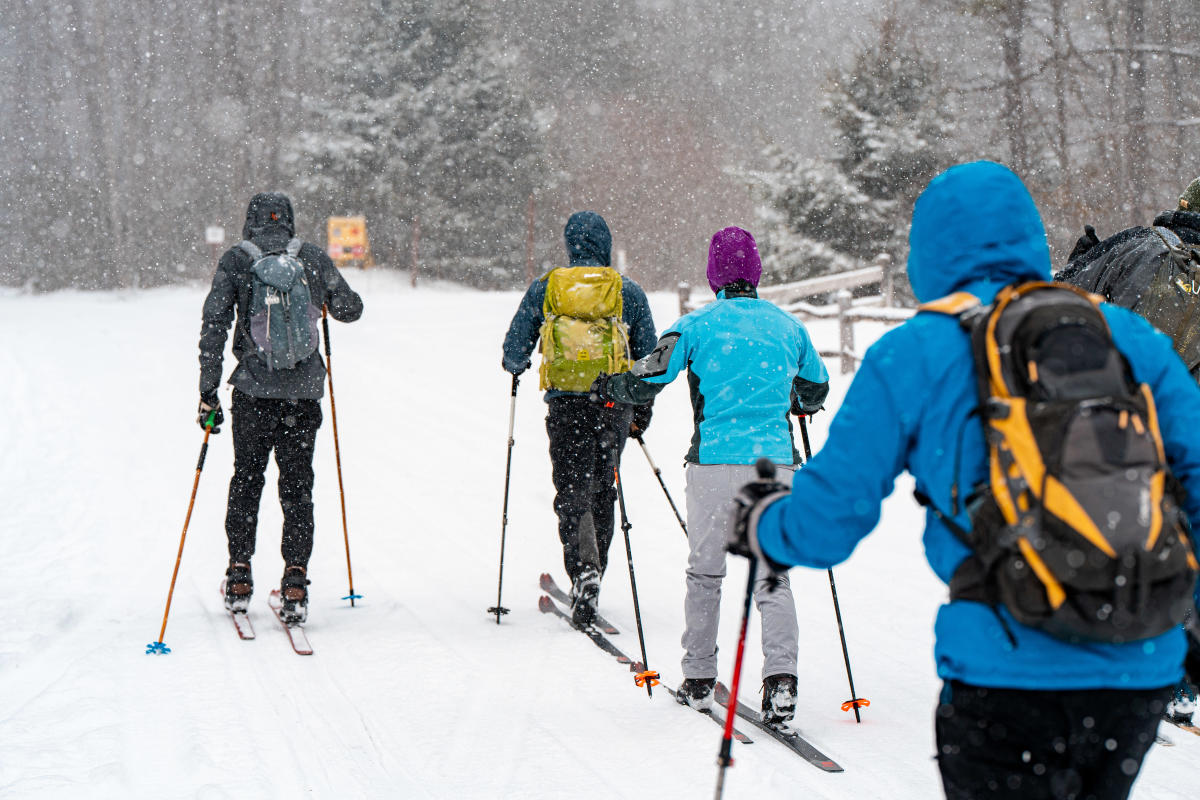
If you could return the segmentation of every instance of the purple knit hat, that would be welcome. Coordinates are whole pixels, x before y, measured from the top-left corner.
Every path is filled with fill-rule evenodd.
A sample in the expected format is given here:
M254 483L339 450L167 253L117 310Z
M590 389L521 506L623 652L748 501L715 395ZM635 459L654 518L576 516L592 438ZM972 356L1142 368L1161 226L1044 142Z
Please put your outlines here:
M716 233L712 238L709 249L707 275L710 286L715 293L725 286L739 279L748 281L751 285L757 287L762 273L761 261L753 235L739 227L729 226Z

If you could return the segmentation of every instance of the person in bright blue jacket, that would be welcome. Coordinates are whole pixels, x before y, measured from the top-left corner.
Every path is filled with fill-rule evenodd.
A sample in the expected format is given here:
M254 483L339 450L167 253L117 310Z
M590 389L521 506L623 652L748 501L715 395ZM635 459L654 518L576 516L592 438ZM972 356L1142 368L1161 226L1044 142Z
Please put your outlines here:
M945 682L936 714L937 755L947 798L1126 797L1155 734L1160 715L1181 675L1186 642L1182 629L1127 644L1072 643L1019 623L1004 609L956 599L940 607L935 624L937 673ZM893 491L895 478L906 469L937 508L949 510L955 460L946 456L961 448L961 486L975 485L987 475L984 437L966 434L969 416L978 404L975 367L968 335L952 315L920 312L871 346L831 426L824 448L794 478L790 496L763 501L739 512L752 522L731 548L757 552L776 565L827 568L843 562L879 522L881 502ZM909 276L916 297L924 303L957 292L966 292L989 304L1001 287L1018 281L1050 279L1049 251L1040 215L1020 179L1003 165L983 161L955 166L935 178L916 201L910 234ZM1168 339L1135 314L1116 306L1101 306L1116 345L1129 360L1136 381L1148 384L1155 399L1167 463L1188 494L1184 508L1194 530L1200 530L1200 437L1193 427L1200 391ZM930 510L925 517L924 547L933 571L946 583L970 552ZM971 524L964 511L952 518L967 530Z

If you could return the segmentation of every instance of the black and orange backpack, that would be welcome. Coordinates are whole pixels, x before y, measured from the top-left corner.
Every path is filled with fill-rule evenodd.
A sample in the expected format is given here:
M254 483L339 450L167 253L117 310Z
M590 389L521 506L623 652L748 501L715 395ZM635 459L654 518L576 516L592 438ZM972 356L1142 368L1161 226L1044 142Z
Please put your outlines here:
M1198 566L1182 507L1182 490L1167 466L1154 400L1147 385L1135 383L1126 358L1116 347L1096 296L1064 283L1030 282L1003 288L989 307L965 292L925 305L921 309L954 315L969 333L978 377L979 415L986 441L989 474L964 500L972 526L966 531L950 517L958 512L958 486L952 490L952 515L943 514L922 494L917 494L973 552L951 578L951 598L1005 606L1016 620L1065 639L1120 643L1153 637L1181 624L1193 602Z

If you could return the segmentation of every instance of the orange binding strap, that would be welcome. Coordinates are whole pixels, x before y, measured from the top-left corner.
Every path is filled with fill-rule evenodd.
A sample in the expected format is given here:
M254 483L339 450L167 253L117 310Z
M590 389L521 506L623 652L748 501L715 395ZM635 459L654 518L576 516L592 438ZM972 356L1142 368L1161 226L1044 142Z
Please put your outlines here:
M660 674L652 670L647 670L634 675L635 683L638 687L642 687L648 682L651 687L660 685Z
M863 698L855 698L844 702L841 706L842 711L847 712L855 708L861 708L870 706L870 700Z

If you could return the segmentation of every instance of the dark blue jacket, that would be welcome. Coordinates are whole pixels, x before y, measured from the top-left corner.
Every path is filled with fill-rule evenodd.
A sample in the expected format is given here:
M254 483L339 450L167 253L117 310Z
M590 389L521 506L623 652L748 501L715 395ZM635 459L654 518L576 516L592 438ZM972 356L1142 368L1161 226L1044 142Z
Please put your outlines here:
M892 492L896 476L907 470L938 507L949 510L954 459L947 457L961 446L961 485L972 486L986 475L986 454L978 422L967 417L978 402L975 369L968 336L954 317L925 311L881 338L867 353L818 455L795 475L791 496L766 508L757 531L764 552L779 563L824 568L843 562L879 522L881 501ZM1019 279L1049 279L1049 255L1041 219L1023 184L1007 169L989 161L957 166L933 180L916 203L910 237L909 275L916 296L924 302L962 290L990 303L998 289ZM981 603L954 601L943 605L937 615L935 657L939 676L981 686L1035 689L1155 688L1177 683L1181 676L1186 641L1182 629L1128 644L1069 643L1018 623L1001 609L1018 643L1014 649L992 611ZM1166 337L1125 308L1102 306L1116 345L1130 360L1135 378L1152 389L1169 467L1188 491L1186 510L1194 530L1200 530L1200 438L1194 430L1194 411L1200 407L1200 391ZM932 570L946 583L969 552L931 512L926 515L924 546ZM964 511L954 519L965 528L970 524Z
M545 320L543 307L548 276L543 276L529 286L512 320L503 345L503 369L518 376L530 366L530 358L539 338L539 331ZM603 217L593 212L585 211L572 214L565 228L564 236L569 258L569 266L611 266L611 235ZM656 346L657 336L647 298L641 287L630 278L622 276L623 320L628 327L631 354L634 361L648 355ZM546 393L545 399L563 395L582 396L586 394L551 390Z

